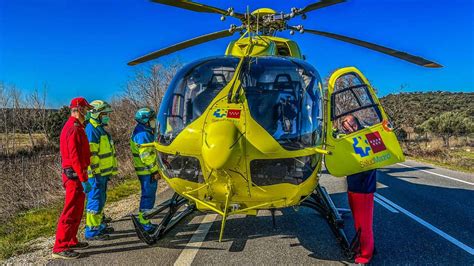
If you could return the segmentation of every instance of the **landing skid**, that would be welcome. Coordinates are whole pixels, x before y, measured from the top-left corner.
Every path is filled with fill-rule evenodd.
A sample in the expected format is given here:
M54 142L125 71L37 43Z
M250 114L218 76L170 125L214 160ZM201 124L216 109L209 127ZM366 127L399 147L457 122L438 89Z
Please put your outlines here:
M344 221L341 216L351 212L347 209L337 209L325 188L318 185L314 192L306 200L301 203L301 206L308 207L315 210L325 218L332 231L339 243L344 253L348 258L352 258L354 254L353 251L357 248L358 240L358 233L350 245L344 230ZM156 229L152 232L146 232L135 215L130 215L138 236L141 240L149 245L153 245L175 226L180 221L195 210L195 205L188 205L183 211L177 212L181 207L189 202L188 200L175 193L170 200L166 201L153 210L145 214L143 218L150 219L167 210L168 211ZM274 210L272 210L272 217L274 214Z
M166 201L153 210L145 214L144 218L148 219L152 219L152 218L166 210L169 210L165 215L162 220L157 227L153 232L146 232L135 215L130 215L135 228L138 237L144 242L149 245L153 245L160 239L180 221L185 217L190 214L195 210L195 205L189 205L182 211L178 213L179 208L189 202L188 200L182 197L175 193L170 200Z
M319 213L324 217L343 250L344 254L349 258L352 258L354 254L352 250L354 250L355 240L350 244L344 231L344 220L342 219L342 215L350 213L350 210L346 209L340 209L336 208L332 200L324 187L318 185L314 192L307 199L301 203L301 207L302 206L308 207L315 210Z

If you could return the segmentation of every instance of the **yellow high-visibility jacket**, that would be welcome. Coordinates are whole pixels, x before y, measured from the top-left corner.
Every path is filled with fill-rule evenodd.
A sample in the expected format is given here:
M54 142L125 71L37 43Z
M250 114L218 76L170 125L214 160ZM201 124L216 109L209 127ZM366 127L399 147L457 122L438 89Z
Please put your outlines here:
M86 134L88 138L91 155L91 163L88 169L88 174L89 178L100 176L107 176L116 175L118 172L118 165L116 155L115 147L112 139L110 135L99 122L91 118L88 125L86 127Z
M131 137L130 144L131 149L133 156L133 160L135 169L138 176L150 175L154 174L158 172L157 157L157 151L152 147L141 147L140 145L147 143L152 143L154 138L153 134L152 129L141 124L137 124L133 133Z

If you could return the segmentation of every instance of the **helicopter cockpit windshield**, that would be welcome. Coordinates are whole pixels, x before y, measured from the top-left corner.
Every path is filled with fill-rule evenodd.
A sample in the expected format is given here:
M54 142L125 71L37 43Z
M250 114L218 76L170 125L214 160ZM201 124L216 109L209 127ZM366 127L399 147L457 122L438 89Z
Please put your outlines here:
M285 148L291 150L315 146L321 143L322 129L322 112L321 81L318 72L310 65L303 61L291 58L275 57L251 57L244 64L241 75L241 79L252 118L256 121Z
M211 102L233 77L239 61L238 57L222 56L203 59L192 63L186 66L177 73L170 85L163 99L158 116L158 141L163 144L170 144L175 137L187 126L201 115Z

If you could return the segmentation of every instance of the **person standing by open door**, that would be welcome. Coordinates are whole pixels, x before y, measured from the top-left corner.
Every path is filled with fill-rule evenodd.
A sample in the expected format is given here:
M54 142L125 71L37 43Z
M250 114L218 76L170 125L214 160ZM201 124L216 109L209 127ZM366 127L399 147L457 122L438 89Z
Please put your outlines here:
M363 264L371 263L374 252L374 236L373 227L374 193L376 189L377 169L404 161L403 152L387 116L371 85L361 72L356 67L346 67L334 71L329 77L327 89L328 99L326 107L328 129L326 133L326 148L331 154L325 157L325 166L329 173L336 177L346 177L348 189L348 200L353 216L356 235L352 246L356 263Z
M374 249L373 224L374 196L376 189L377 172L375 169L359 173L348 175L346 179L347 180L348 200L353 217L356 234L357 245L355 251L355 262L358 263L365 264L369 263L373 255ZM342 119L342 129L343 133L348 134L355 132L363 128L357 118L353 115L348 115Z

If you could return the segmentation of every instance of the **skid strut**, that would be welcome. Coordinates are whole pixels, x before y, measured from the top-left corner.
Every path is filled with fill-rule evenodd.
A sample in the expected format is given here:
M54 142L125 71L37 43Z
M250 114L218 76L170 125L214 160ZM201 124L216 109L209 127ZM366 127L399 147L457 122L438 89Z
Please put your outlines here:
M346 235L344 231L344 221L341 215L346 214L350 212L350 210L344 209L340 209L336 208L332 200L327 192L325 188L318 185L316 189L306 200L301 203L301 206L309 207L315 210L321 214L325 218L333 233L338 241L346 256L350 258L354 255Z
M152 232L145 231L142 225L139 221L135 215L130 215L135 228L138 237L144 242L149 245L153 245L160 239L180 221L195 210L195 205L189 205L182 211L178 212L181 206L189 202L188 200L175 193L172 198L164 202L154 209L148 213L144 214L144 218L151 219L157 215L168 209L168 211L165 215L162 220L158 225L156 229Z

